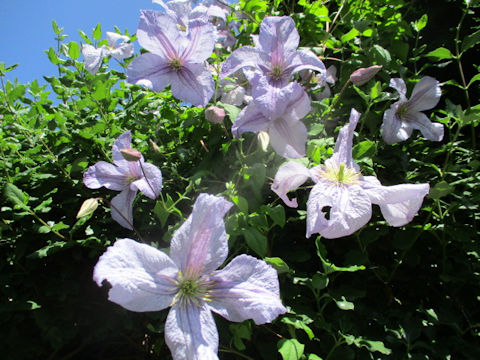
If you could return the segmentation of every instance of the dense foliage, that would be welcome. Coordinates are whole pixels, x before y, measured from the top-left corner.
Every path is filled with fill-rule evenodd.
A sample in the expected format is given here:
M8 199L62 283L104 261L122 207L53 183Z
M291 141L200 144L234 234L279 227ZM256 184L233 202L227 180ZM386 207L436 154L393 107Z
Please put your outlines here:
M315 235L305 238L306 204L312 182L295 192L300 207L288 208L270 188L279 166L286 161L269 147L266 152L256 134L248 133L234 139L230 129L241 108L213 98L209 101L227 111L224 125L205 120L205 108L188 106L173 97L169 88L159 93L125 82L126 75L105 63L94 76L85 70L79 44L73 41L53 22L57 45L46 52L51 62L58 67L58 75L24 84L4 80L5 74L16 69L0 62L0 185L3 193L0 214L0 301L2 334L0 345L4 359L171 359L163 336L167 311L134 313L108 301L108 285L99 288L92 279L93 267L107 247L120 238L132 238L165 250L174 232L189 215L199 192L221 195L236 205L226 216L230 259L243 252L269 262L279 273L281 300L289 311L270 324L255 326L251 319L237 324L215 316L220 338L219 359L480 359L480 215L479 176L480 72L479 59L480 27L477 1L439 1L371 0L293 1L241 0L228 20L238 22L237 42L232 49L218 47L208 61L217 71L232 51L250 42L265 15L287 15L293 17L300 35L300 46L313 50L327 66L336 65L338 79L329 98L315 101L316 85L301 79L313 100L310 112L303 120L308 130L306 166L320 165L332 155L338 129L347 122L352 106L362 114L354 140L353 156L365 175L375 175L383 184L430 183L430 191L416 217L406 226L390 228L375 205L371 222L352 235L331 240ZM111 162L111 147L116 138L126 130L132 131L132 145L163 172L163 190L156 200L137 195L134 205L135 233L121 226L110 218L109 202L114 194L105 188L91 190L81 182L87 167L102 160ZM387 146L379 131L384 113L399 96L389 85L390 78L404 78L409 95L417 81L427 75L441 81L442 96L439 105L425 113L432 121L444 124L445 132L442 142L427 141L417 130L408 140ZM343 87L355 69L382 64L382 70L364 85ZM82 203L89 198L99 199L99 208L84 217L76 217ZM99 24L90 37L81 31L84 42L97 46L106 44ZM124 70L137 54L118 63ZM217 72L214 78L219 92Z

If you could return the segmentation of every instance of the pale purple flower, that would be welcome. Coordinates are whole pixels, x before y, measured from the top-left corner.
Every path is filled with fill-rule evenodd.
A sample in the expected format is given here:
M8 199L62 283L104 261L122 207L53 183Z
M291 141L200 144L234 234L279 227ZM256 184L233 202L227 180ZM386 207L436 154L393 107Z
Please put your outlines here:
M104 46L97 48L89 44L82 44L82 54L84 58L84 63L86 70L92 74L95 74L101 66L104 57L111 56L118 60L121 60L129 57L133 55L133 43L127 43L130 37L111 32L106 32L108 44L108 46Z
M212 311L231 321L238 322L251 319L257 324L268 323L287 311L280 301L277 271L263 261L247 255L237 256L221 270L216 270L227 258L228 244L223 217L233 204L220 197L201 193L193 206L193 212L174 234L171 241L170 256L155 248L129 239L117 240L100 258L94 269L94 279L100 287L104 279L110 283L109 300L116 303L129 310L139 312L158 311L171 306L165 325L165 338L174 360L218 360L217 352L219 339Z
M293 74L304 69L309 69L317 71L324 76L326 71L324 65L312 51L308 50L297 50L299 42L299 35L294 22L292 18L287 16L279 17L272 16L264 18L261 24L259 36L254 38L255 47L249 46L242 47L234 51L225 62L222 68L221 78L226 77L240 69L245 68L254 68L263 76L267 77L269 86L278 87L282 87L288 84Z
M185 102L198 106L205 106L213 95L214 89L214 82L210 72L205 64L205 60L212 54L215 41L215 30L211 24L202 20L196 19L189 22L187 32L183 32L179 30L174 20L169 16L160 12L151 10L141 10L141 14L137 37L141 46L150 52L142 54L131 62L127 70L128 82L135 84L144 85L156 92L162 91L167 85L171 85L172 94L177 98Z
M418 129L426 139L433 141L442 141L444 133L444 128L443 124L437 123L432 123L422 111L431 109L437 105L441 96L441 90L438 81L428 76L421 79L415 86L410 99L405 98L407 90L405 83L402 79L398 78L391 79L390 86L396 89L400 95L400 100L394 103L389 110L385 111L381 128L384 141L388 144L404 141L410 137L414 129Z
M265 77L260 77L259 80L260 85L253 88L253 95L254 101L244 108L237 117L232 127L232 132L234 136L238 137L245 132L255 132L264 131L268 133L272 147L279 155L289 158L297 158L305 155L305 146L307 139L307 130L304 124L299 120L309 113L310 109L310 100L301 86L297 83L293 82L273 93L275 97L271 98L272 92L269 92L267 87L260 84L267 81Z
M219 83L219 87L217 93L221 98L221 103L229 104L237 106L241 106L243 104L247 104L252 101L251 90L252 90L250 84L245 75L243 70L240 70L228 78L221 79Z
M112 150L114 164L101 161L88 168L83 177L83 182L88 188L95 189L102 187L112 190L122 191L111 200L111 212L112 218L125 228L132 229L133 220L132 211L133 200L139 190L148 197L154 200L159 194L162 187L162 176L161 172L155 165L144 162L143 156L137 161L127 161L121 151L124 149L131 149L131 135L130 131L126 131L115 140Z
M383 65L375 65L365 68L360 68L356 70L350 75L349 80L356 86L360 86L365 84L371 79L381 70L382 66Z
M356 110L352 108L349 123L341 129L336 142L334 153L330 159L326 160L325 164L308 169L300 163L291 161L280 167L276 175L271 188L289 207L297 207L296 199L290 200L287 195L288 191L298 188L310 177L315 183L311 191L307 204L307 238L317 232L325 238L336 238L350 235L363 226L370 220L372 212L371 205L375 204L379 205L384 218L392 226L402 226L411 221L420 208L424 197L429 191L429 184L403 184L391 186L384 186L373 176L363 176L360 172L358 165L352 160L352 144L354 131L360 115ZM324 213L330 213L327 218Z

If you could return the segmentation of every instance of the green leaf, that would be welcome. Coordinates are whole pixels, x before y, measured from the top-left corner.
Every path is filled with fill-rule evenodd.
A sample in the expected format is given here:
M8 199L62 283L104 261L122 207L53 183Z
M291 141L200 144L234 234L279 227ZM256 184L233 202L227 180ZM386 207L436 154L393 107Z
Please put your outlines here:
M322 263L324 270L327 275L331 273L339 271L340 272L355 272L361 270L365 270L365 266L361 265L354 265L347 267L339 267L330 262L326 257L327 256L327 252L324 246L321 242L321 238L320 236L316 238L317 253Z
M96 84L94 94L93 92L92 96L95 100L100 101L106 98L107 92L107 90L103 82L99 81Z
M31 300L27 301L27 303L28 303L30 307L29 310L35 310L41 308L41 305L40 305L35 302Z
M217 105L225 110L226 113L232 122L234 122L241 110L239 107L232 105L219 102L217 102Z
M44 258L57 252L64 249L68 248L74 244L72 243L68 243L64 241L59 241L44 247L34 252L27 257L32 258Z
M243 213L248 214L248 203L246 199L240 196L236 196L236 195L231 197L232 202L240 209Z
M423 14L421 18L413 23L414 30L417 32L420 32L426 25L428 21L428 16L427 14Z
M92 44L92 41L90 40L85 32L81 30L78 30L78 32L80 36L83 40L84 41L88 44Z
M314 354L309 354L308 360L323 360L322 358Z
M347 301L343 295L341 298L341 300L334 299L335 302L338 308L339 308L346 311L349 310L354 310L354 303Z
M98 23L93 31L93 35L92 33L93 39L94 39L98 41L101 37L102 36L101 25L102 24Z
M54 31L56 35L60 35L63 31L63 28L59 28L55 20L52 20L52 25L53 31Z
M480 73L476 74L476 75L472 77L467 86L468 89L471 85L472 84L476 81L479 81L480 79Z
M359 31L355 28L352 28L349 32L341 36L341 42L345 43L353 39L358 35L359 35Z
M242 233L244 236L248 246L251 249L261 257L265 257L267 252L267 238L262 234L255 228L248 228L246 229L242 229Z
M438 61L446 59L450 59L454 58L454 56L450 51L449 49L442 47L440 47L430 52L423 56L431 58L434 61Z
M282 259L278 257L265 257L263 260L273 267L277 272L278 274L285 273L289 272L290 270L289 266Z
M80 55L80 51L79 46L77 42L71 41L68 45L68 52L69 56L73 59L77 59Z
M48 51L46 51L49 60L52 64L56 65L60 62L59 61L58 57L55 51L51 46Z
M477 44L480 43L480 29L472 34L465 37L462 42L461 51L462 53L471 48Z
M367 348L370 352L379 352L383 354L387 355L391 354L392 351L390 349L386 348L382 341L380 341L368 340L362 337L356 337L352 335L347 335L341 334L349 345L353 344L357 347L359 348L363 347Z
M23 209L28 209L30 208L26 205L28 202L28 195L27 195L15 185L10 183L7 183L4 189L4 194L5 198L12 202L15 205Z
M360 142L354 146L352 151L353 157L354 159L359 160L366 157L372 157L376 152L376 143L372 141L367 140L365 141Z
M301 319L297 319L286 317L281 318L281 322L292 326L296 328L296 329L303 330L307 335L310 341L314 338L314 334L310 327L303 321ZM309 322L312 322L311 318Z
M440 181L440 182L436 184L433 188L430 189L429 196L430 197L434 199L438 199L440 198L448 195L454 191L454 186L451 185L445 181Z
M391 57L390 52L379 45L375 44L371 49L370 53L373 59L376 63L384 66L388 65L391 61Z
M284 360L299 360L302 356L304 352L304 345L299 342L298 340L294 339L283 339L278 342L277 346L279 352Z
M329 278L325 274L318 272L312 276L312 285L315 289L320 290L321 290L327 287L329 282Z
M285 211L284 207L279 204L273 207L267 206L262 206L262 210L270 217L275 224L283 228L286 222Z

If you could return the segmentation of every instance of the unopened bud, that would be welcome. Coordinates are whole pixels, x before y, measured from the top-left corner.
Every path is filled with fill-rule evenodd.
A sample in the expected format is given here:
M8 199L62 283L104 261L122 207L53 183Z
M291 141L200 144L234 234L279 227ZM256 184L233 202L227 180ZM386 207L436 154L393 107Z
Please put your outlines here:
M213 123L217 123L219 124L223 123L223 119L225 118L225 110L216 106L209 106L205 111L205 118L209 121Z
M261 148L264 152L266 152L268 147L269 141L269 135L267 132L263 131L259 131L257 137L258 140Z
M80 218L87 216L91 214L96 210L98 206L98 202L100 198L90 198L86 200L85 200L81 206L81 207L76 216L77 219Z
M354 71L350 76L350 80L354 85L359 86L360 86L366 83L375 76L375 74L379 72L382 67L381 65L374 65L367 68L360 68Z
M142 156L142 155L138 150L131 148L126 148L124 149L120 149L120 151L124 159L131 162L135 162L140 160Z
M149 142L151 146L155 152L159 153L161 152L159 147L155 142L150 139L149 138Z

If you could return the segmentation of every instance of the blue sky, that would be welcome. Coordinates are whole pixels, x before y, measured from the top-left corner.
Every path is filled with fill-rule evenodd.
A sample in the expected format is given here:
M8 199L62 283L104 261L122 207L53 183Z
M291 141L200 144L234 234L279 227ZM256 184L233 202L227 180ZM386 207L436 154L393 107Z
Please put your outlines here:
M59 26L64 28L64 33L70 36L65 41L72 41L82 42L78 32L79 28L91 37L91 31L97 23L101 23L103 39L106 31L114 31L114 25L118 26L123 32L127 28L131 34L135 33L139 22L139 9L161 9L159 5L155 4L150 0L0 0L0 53L0 61L8 66L18 63L18 67L7 75L7 79L12 81L16 77L20 83L27 83L37 79L44 83L42 75L56 75L56 67L50 63L44 51L51 47L56 47L55 36L51 24L54 19ZM136 43L135 50L139 49Z

